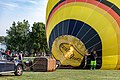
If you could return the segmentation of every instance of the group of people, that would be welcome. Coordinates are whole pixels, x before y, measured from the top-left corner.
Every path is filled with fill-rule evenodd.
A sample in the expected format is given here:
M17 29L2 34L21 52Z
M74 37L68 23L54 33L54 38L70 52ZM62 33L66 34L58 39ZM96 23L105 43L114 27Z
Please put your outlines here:
M87 52L85 55L85 61L87 61L87 57L89 56L91 61L90 60L90 64L91 68L90 66L91 71L93 68L95 70L96 69L97 61L96 62L97 56L96 51L90 51L92 52Z
M16 57L20 60L23 60L24 59L24 55L23 51L18 52L14 51L12 51L11 54L12 57Z
M24 56L23 51L18 52L14 51L6 50L0 50L0 52L3 52L10 56L15 57L16 57L20 60L23 60Z

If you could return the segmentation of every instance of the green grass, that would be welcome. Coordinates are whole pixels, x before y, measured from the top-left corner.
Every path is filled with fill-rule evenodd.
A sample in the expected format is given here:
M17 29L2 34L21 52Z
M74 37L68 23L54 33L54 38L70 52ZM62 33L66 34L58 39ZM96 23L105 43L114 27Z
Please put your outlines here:
M24 72L22 76L14 76L14 74L5 74L1 76L0 75L0 80L120 80L120 71L118 70L75 70L71 69L73 70L69 69L57 69L56 71L52 72Z

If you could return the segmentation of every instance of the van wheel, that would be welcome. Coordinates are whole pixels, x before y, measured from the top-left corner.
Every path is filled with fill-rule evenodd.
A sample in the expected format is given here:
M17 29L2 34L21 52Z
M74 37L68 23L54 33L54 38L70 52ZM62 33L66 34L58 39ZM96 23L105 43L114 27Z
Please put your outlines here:
M21 65L18 65L14 74L17 76L21 76L23 72L23 69Z

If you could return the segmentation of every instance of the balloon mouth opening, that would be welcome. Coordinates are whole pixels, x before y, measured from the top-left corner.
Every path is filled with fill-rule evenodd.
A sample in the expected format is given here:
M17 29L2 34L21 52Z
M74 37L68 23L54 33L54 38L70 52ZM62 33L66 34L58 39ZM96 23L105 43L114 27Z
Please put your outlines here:
M80 65L84 57L84 55L86 52L86 48L84 44L77 38L73 36L69 35L63 35L65 36L61 36L55 39L52 46L52 53L54 57L62 63L62 65L65 65L78 66Z

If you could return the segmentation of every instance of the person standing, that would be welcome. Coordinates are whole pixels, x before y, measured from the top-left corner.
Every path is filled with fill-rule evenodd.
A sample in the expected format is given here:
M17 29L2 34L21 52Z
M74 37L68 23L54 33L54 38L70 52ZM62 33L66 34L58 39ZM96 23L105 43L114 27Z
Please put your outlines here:
M91 63L90 61L91 66L91 70L94 69L95 71L97 63L96 60L97 56L96 51L92 51L94 52L90 52L90 57Z
M23 52L21 51L18 55L19 60L23 60Z
M11 54L10 51L10 50L8 50L5 52L8 56L9 55Z

